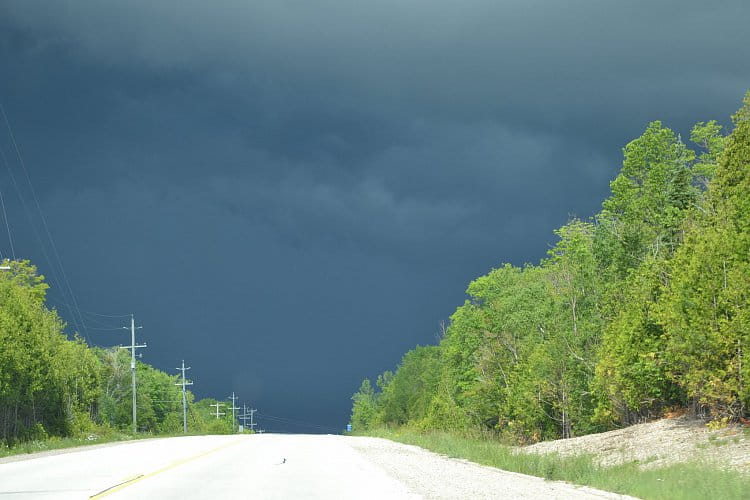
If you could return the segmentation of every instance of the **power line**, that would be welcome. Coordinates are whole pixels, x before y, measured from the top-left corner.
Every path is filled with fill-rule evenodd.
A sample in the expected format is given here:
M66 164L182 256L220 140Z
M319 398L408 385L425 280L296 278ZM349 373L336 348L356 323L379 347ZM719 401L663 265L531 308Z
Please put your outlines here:
M119 314L115 315L111 314L102 314L91 311L80 309L80 313L90 316L85 320L88 322L87 326L87 330L102 331L119 331L122 327L112 327L112 322L107 320L118 320L130 317L130 314ZM91 324L98 325L92 327ZM105 319L98 319L103 318Z
M27 206L25 198L19 186L9 162L2 148L0 146L0 154L7 168L9 176L16 191L24 213L35 237L38 243L43 256L49 266L49 270L51 274L50 279L55 288L62 291L63 295L60 299L62 303L67 309L71 316L73 323L78 331L82 331L70 304L65 297L65 290L60 286L57 274L46 250L45 246L34 222L30 211Z
M45 216L40 204L35 190L18 145L10 123L4 108L0 102L0 107L13 145L17 156L29 186L34 202L39 213L42 224L51 245L52 251L60 269L63 279L68 290L74 306L80 317L84 332L84 336L86 327L84 319L80 314L75 296L69 282L63 265L53 238L48 226Z
M87 329L91 330L92 329L96 330L98 328L94 327L89 326L93 324L99 327L100 330L103 326L103 328L107 329L112 326L113 323L111 322L102 321L97 319L90 318L88 319L89 323L87 325Z
M82 331L76 317L73 313L70 304L64 295L58 295L55 291L60 290L64 291L59 286L54 269L50 269L50 281L53 285L46 292L46 298L50 301L54 302L56 304L50 304L50 308L55 308L62 311L65 307L71 315L67 318L72 322L73 327L75 327L80 334ZM85 334L83 338L86 338Z
M130 313L118 314L103 314L78 308L83 313L98 317L109 318L127 318L131 316L131 314Z
M18 195L27 218L34 234L39 244L43 255L50 268L55 286L61 289L65 295L65 289L61 286L56 274L55 267L46 250L46 247L32 218L24 197L4 152L0 149L10 177ZM18 158L24 172L32 194L50 242L53 249L56 254L56 248L48 228L29 175L24 163L11 126L3 105L0 101L0 111L3 117ZM85 324L82 317L80 325L73 310L67 300L63 301L70 313L78 331L86 337ZM71 289L69 283L67 283L72 301L77 309L77 305ZM67 280L58 254L57 259L60 264L63 277ZM82 330L81 325L85 326Z
M12 256L14 261L16 259L13 241L11 230L7 215L3 194L0 188L0 205L2 206L2 210L4 222L6 227Z
M111 327L113 324L118 323L124 318L129 318L131 314L119 315L104 315L96 313L86 312L88 311L81 310L81 312L90 316L86 319L88 323L87 326L88 329L96 329L88 326L88 324L92 324L97 325L101 327Z
M269 420L279 423L284 424L291 425L299 427L304 427L316 429L322 431L329 432L333 432L337 433L341 431L341 429L326 426L322 426L315 424L306 424L294 422L290 422L286 420L271 418L262 415L258 415L258 419Z
M112 323L96 318L118 319L129 318L132 314L102 314L82 309L79 309L82 314L91 316L85 320L90 324L99 325L99 327L92 327L87 324L87 330L106 331L108 330L117 331L121 330L121 327L111 327ZM59 296L55 293L47 292L47 296L63 303L65 302L64 298Z
M259 413L258 416L259 419L266 419L284 423L306 427L314 428L318 428L324 430L332 431L336 432L340 432L340 429L328 426L292 419Z

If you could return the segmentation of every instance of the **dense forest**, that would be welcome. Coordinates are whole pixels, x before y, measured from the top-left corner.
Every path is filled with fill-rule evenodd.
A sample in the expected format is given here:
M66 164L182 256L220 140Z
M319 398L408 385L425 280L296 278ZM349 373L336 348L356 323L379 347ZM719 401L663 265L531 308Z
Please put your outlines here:
M0 446L12 446L19 442L45 439L51 436L76 436L105 433L115 430L130 432L132 424L132 404L130 354L126 349L89 347L79 336L70 341L64 332L65 325L57 313L45 306L47 284L28 261L6 261L2 264L11 268L0 272ZM138 427L139 432L162 434L182 432L182 396L177 376L165 373L147 364L138 362L136 366ZM209 405L217 401L206 399L198 401L188 392L188 425L192 432L229 433L232 429L231 416L215 417Z
M641 136L625 145L623 164L599 213L588 219L574 219L555 231L557 242L542 262L517 267L507 263L468 284L468 300L453 313L438 345L418 347L406 353L395 372L386 371L373 383L367 378L353 397L352 422L355 432L381 426L409 426L419 429L465 430L478 429L497 433L519 442L572 437L653 419L672 409L685 409L708 420L727 422L747 418L750 401L750 92L733 118L734 129L727 135L715 121L697 123L692 130L689 145L658 120L649 124Z

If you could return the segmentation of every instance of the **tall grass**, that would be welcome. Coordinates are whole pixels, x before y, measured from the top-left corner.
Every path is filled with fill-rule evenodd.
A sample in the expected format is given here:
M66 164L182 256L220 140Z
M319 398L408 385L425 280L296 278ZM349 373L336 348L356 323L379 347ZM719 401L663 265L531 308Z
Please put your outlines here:
M541 477L552 480L561 480L645 499L750 499L750 476L734 471L724 470L707 463L694 462L678 464L656 468L643 469L635 462L609 467L598 466L591 455L564 457L557 454L546 454L542 455L516 452L513 448L490 439L480 439L433 431L424 433L403 429L398 430L380 429L367 434L413 445L452 457L467 459L477 463L515 472Z
M36 453L45 451L92 445L119 441L130 440L139 438L128 434L114 431L95 435L95 439L91 439L87 436L77 437L51 437L41 440L34 440L17 443L12 446L8 446L4 443L0 443L0 458L16 455ZM154 437L145 435L141 437Z
M181 432L161 433L154 433L146 432L135 435L105 426L98 426L89 433L80 436L62 437L53 436L43 439L18 442L10 446L0 440L0 458L17 455L28 454L46 451L124 441L147 439L203 435L211 434L204 432L189 432L185 434Z

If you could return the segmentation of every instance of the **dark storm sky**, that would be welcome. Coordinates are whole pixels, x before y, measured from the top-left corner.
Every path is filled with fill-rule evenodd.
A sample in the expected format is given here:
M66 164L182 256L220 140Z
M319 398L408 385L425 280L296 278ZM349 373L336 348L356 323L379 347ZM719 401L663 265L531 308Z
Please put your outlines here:
M340 429L348 420L350 397L363 378L394 367L404 352L417 344L434 343L440 325L464 299L466 283L503 262L538 261L553 241L552 231L573 215L595 214L621 161L621 146L640 134L649 120L660 119L686 137L694 121L716 119L726 124L750 84L750 1L600 1L358 0L86 1L4 0L0 5L0 101L5 106L75 298L82 309L99 313L134 312L148 346L143 360L169 372L186 358L199 396L225 397L232 391L264 413ZM18 256L32 259L51 280L63 280L50 245L34 238L33 228L45 235L18 161L9 161L28 205L25 212L5 166L0 164L0 187L5 195ZM118 327L121 322L84 313L87 339L100 346L127 342L123 333L93 329ZM51 300L70 323L69 295L53 282ZM13 152L6 129L1 130L0 144L7 156ZM268 423L267 429L316 430ZM3 227L0 252L11 252Z

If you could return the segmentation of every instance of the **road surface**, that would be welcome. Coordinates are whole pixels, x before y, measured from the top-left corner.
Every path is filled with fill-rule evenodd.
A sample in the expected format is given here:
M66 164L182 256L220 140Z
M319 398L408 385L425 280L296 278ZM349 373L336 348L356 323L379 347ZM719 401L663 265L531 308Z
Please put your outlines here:
M379 439L326 435L297 435L263 434L226 436L195 436L116 443L108 446L69 450L59 453L15 458L0 464L0 499L84 499L88 498L127 499L322 499L401 499L464 498L468 499L499 498L623 498L613 494L503 471L440 456L418 448Z

